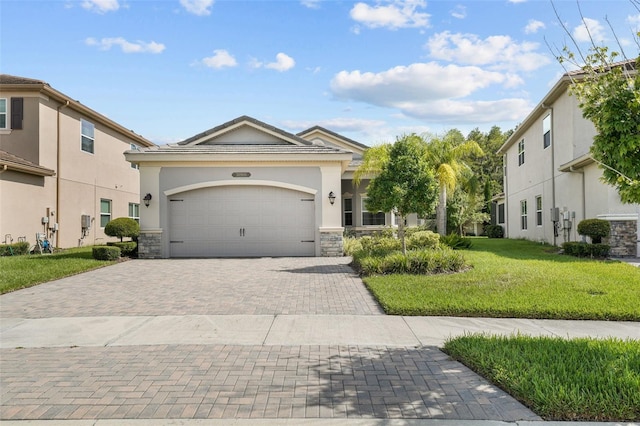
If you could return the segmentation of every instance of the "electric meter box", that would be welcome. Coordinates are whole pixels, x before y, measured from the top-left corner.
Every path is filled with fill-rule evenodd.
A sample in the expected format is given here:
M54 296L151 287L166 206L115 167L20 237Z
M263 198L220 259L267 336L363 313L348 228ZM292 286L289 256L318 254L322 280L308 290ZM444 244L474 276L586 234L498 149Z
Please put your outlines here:
M81 227L87 229L91 227L91 219L90 215L82 215L81 218Z

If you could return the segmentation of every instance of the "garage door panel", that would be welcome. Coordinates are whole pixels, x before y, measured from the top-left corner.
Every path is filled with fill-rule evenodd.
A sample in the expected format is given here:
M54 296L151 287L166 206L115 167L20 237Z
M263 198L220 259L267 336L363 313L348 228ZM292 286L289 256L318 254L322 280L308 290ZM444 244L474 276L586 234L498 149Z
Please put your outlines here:
M171 257L230 257L253 256L313 256L315 252L315 206L311 195L282 188L242 186L243 187L226 187L204 188L177 195L181 202L170 202L170 225Z

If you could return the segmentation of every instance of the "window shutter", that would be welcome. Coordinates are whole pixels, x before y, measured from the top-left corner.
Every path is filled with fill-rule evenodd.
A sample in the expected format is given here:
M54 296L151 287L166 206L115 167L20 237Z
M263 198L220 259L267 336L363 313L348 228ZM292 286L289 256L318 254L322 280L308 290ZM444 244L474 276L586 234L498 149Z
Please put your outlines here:
M23 129L23 98L11 98L11 129L15 129L18 130Z

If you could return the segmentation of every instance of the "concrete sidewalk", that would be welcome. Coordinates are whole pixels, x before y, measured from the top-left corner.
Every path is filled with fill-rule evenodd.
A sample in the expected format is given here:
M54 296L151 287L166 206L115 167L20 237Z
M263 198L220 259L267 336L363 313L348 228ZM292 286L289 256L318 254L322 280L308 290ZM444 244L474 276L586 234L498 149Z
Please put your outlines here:
M396 347L441 346L447 338L470 333L483 333L507 335L520 333L535 336L557 336L565 338L586 337L610 337L640 339L640 322L582 321L440 317L409 317L374 315L186 315L182 316L137 316L63 317L36 319L2 318L0 324L0 348L97 347L151 345L271 345L291 346L304 345L347 345Z

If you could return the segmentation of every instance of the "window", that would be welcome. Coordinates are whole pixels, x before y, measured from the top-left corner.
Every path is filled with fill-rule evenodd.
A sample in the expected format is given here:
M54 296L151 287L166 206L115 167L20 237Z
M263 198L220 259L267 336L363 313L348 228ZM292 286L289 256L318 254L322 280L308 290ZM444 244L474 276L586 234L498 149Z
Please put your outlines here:
M111 200L104 199L100 199L100 225L103 229L106 225L111 219Z
M139 204L135 203L129 203L129 217L135 220L135 221L139 223Z
M543 120L543 147L544 149L548 148L551 144L551 116L549 113Z
M500 203L499 205L498 203L498 218L497 223L500 224L504 224L505 222L505 205L504 203Z
M385 213L383 212L372 213L366 210L366 199L364 196L362 199L362 225L365 226L385 225Z
M518 162L519 166L525 163L525 142L523 138L518 144Z
M81 150L90 153L94 153L94 131L95 129L93 124L81 118Z
M7 129L7 99L5 98L0 98L0 129Z
M130 145L130 150L139 150L139 147L136 145L132 143ZM135 163L130 163L132 169L139 169L139 165Z
M527 230L527 201L525 200L520 201L521 207L521 229L523 230Z
M543 215L542 214L542 196L537 196L536 199L536 225L538 226L542 226Z
M343 222L344 226L353 226L353 219L352 202L352 198L347 198L343 199Z

